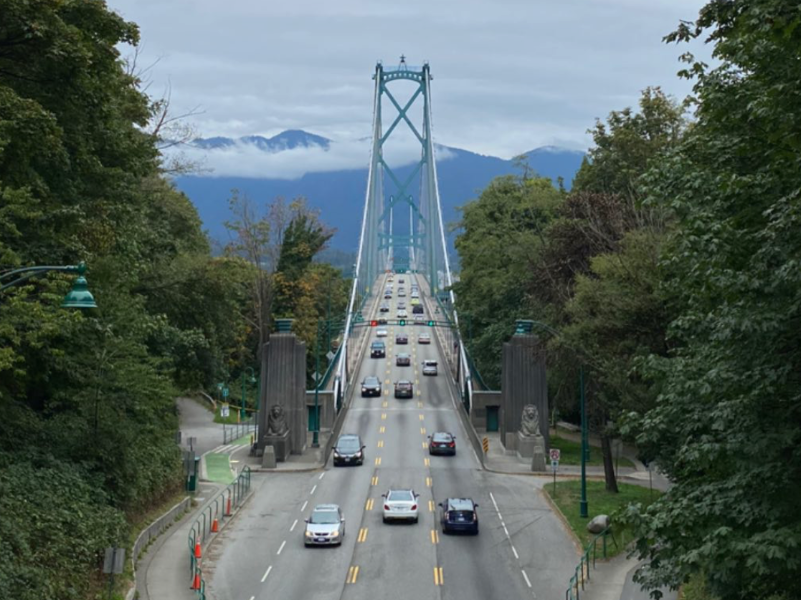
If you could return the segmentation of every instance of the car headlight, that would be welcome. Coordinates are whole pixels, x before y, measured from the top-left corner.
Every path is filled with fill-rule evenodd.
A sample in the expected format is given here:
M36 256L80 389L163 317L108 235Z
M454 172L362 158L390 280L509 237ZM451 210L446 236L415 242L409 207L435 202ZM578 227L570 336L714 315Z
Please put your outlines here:
M362 456L362 452L360 451L355 454L356 458L361 458Z
M332 532L331 531L330 537L334 538L339 536L339 532L340 531L336 530Z
M367 388L366 387L362 387L362 392L366 392L367 390Z
M340 454L335 448L333 452L335 457L340 457Z
M313 537L313 533L312 532L307 530L306 532L305 530L305 536L308 537Z

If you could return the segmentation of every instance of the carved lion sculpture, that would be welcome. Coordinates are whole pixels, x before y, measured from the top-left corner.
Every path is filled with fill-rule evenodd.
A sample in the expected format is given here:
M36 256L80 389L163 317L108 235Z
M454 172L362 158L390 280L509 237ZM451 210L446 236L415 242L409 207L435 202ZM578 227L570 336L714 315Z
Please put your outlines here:
M523 407L520 432L526 436L541 436L538 411L535 405L530 404Z
M286 415L283 407L279 405L273 405L268 415L267 434L270 435L282 435L289 429L286 421Z

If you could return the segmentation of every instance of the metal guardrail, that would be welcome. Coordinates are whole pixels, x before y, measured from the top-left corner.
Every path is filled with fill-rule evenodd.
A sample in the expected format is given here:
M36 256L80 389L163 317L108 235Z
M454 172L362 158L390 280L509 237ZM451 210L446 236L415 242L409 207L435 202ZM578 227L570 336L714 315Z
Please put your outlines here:
M617 543L611 531L611 527L608 527L593 538L586 547L577 566L574 573L569 582L569 586L565 593L565 600L580 600L580 594L585 588L586 582L590 581L590 574L591 568L594 569L597 556L597 543L599 538L602 538L602 551L604 560L607 556L607 537L611 535L613 543L617 546ZM590 563L590 555L592 555L592 560Z
M251 486L251 471L249 467L245 466L234 482L221 491L209 502L196 519L188 535L188 542L190 557L190 576L192 589L196 592L198 600L206 600L205 587L201 565L202 558L195 555L198 545L202 546L210 535L218 531L224 519L232 516L234 511L241 506L248 494Z
M249 420L241 423L231 424L224 424L223 431L223 445L228 444L250 433L257 434L257 422L252 418Z

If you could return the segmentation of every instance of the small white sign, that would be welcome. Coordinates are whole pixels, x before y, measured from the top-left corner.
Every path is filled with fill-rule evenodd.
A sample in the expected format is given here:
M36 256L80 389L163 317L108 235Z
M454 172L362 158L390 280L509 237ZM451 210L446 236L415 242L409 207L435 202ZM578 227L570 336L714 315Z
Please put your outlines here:
M316 383L320 378L321 376L317 371L313 372L311 376Z
M561 453L560 449L552 448L549 453L550 455L550 459L553 461L557 461L557 463L560 459Z
M229 417L229 405L228 403L224 403L221 405L221 409L220 413L221 417L225 418Z
M554 472L556 472L558 469L559 461L557 460L552 460L551 463L551 467Z
M333 360L336 355L333 352L329 351L326 355L327 358L329 362Z

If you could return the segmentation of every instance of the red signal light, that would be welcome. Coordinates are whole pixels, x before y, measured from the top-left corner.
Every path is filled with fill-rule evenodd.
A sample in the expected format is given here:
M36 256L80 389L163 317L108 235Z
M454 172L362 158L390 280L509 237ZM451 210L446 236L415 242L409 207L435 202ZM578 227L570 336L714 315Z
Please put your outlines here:
M376 327L378 325L378 321L376 320L371 320L370 322L370 326L372 327Z

